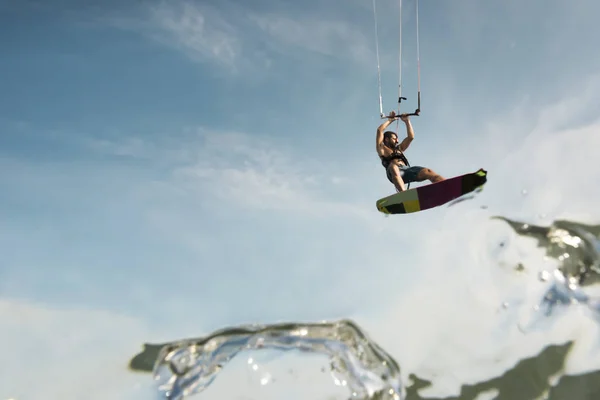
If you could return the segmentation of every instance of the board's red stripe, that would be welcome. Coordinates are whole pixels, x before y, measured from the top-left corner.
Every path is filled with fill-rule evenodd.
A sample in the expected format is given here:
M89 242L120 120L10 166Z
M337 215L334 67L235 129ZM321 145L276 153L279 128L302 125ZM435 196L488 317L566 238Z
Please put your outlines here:
M459 197L462 195L462 176L445 180L437 183L424 186L417 188L419 199L420 209L423 210L435 207Z

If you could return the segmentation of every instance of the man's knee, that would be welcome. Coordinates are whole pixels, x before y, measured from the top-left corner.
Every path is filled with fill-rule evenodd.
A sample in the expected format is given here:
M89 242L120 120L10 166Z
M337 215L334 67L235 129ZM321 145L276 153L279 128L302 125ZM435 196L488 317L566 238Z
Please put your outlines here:
M427 168L421 168L417 175L418 179L429 179L434 173L431 169Z
M429 168L423 168L419 173L419 179L443 179L441 176L434 171Z

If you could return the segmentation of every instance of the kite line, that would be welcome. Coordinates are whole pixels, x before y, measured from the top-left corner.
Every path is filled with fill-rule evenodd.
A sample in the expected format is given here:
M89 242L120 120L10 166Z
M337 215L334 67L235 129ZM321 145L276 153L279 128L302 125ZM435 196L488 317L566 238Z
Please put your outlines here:
M383 111L383 101L381 75L381 70L379 48L378 23L376 1L378 0L373 0L373 11L375 27L375 37L377 69L380 118L387 118ZM402 64L402 58L403 54L402 47L402 0L399 0L399 29L398 82L398 104L397 115L400 115L400 108L402 100L408 100L402 94L403 83ZM421 87L420 82L421 78L420 69L419 17L419 13L418 0L416 0L416 25L417 71L417 109L412 113L406 113L406 115L412 116L416 116L420 115L421 107Z

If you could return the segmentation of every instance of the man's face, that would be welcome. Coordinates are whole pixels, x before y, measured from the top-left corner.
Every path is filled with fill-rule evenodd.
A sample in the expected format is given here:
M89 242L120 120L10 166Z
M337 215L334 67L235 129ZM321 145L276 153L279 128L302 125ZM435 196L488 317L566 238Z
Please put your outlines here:
M390 135L390 137L388 139L388 143L387 143L389 147L394 147L398 144L398 140L396 135L392 134L394 135Z

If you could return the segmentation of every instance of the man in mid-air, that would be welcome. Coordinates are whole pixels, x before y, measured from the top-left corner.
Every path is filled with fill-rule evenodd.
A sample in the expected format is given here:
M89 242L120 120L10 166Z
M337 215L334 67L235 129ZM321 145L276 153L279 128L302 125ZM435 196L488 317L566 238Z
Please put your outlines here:
M396 116L393 110L388 117L388 120L379 126L377 130L376 143L376 150L387 173L387 177L394 185L398 192L405 191L405 183L416 182L427 180L433 183L444 180L444 178L430 169L418 166L408 166L409 163L403 153L407 149L414 138L414 131L408 116L404 114L399 116L402 121L406 123L407 135L399 144L396 133L384 130L395 120Z

